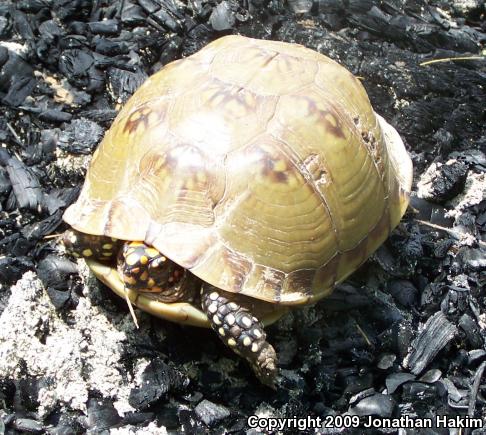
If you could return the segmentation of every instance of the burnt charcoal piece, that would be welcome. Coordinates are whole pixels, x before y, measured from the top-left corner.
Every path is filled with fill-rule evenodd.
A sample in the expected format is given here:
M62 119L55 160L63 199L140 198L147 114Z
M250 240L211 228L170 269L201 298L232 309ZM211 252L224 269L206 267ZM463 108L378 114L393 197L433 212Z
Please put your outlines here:
M0 402L3 402L7 404L7 407L10 407L12 404L16 390L16 389L15 385L13 381L8 379L0 379Z
M39 404L39 391L47 385L48 380L44 378L32 379L22 379L18 382L17 386L16 395L16 401L23 404L24 408L30 411L37 411Z
M63 51L60 57L58 66L59 70L67 79L72 85L82 88L85 87L87 91L92 92L101 89L104 82L101 72L96 69L94 56L91 52L84 49L68 49Z
M49 435L75 435L84 433L85 431L81 422L86 420L83 414L82 418L74 413L67 412L63 409L58 416L56 413L51 414L47 422L45 422L46 426L52 421L54 426L49 425Z
M467 270L480 272L486 270L486 250L482 249L463 248L459 251L458 256L461 260L466 266Z
M470 149L463 151L458 151L451 153L449 157L453 158L466 163L471 166L478 171L486 172L486 155L479 149ZM478 146L484 150L484 142Z
M434 383L438 381L442 376L442 372L438 369L430 369L419 378L418 381L426 383Z
M154 420L154 413L152 412L128 412L130 413L125 414L121 423L121 424L126 425L135 425L147 422L147 423ZM168 427L167 426L163 420L163 422L164 426Z
M383 354L379 359L377 363L377 367L382 370L386 370L392 368L397 358L396 355L392 354Z
M451 160L445 164L437 163L433 163L424 174L418 184L418 196L424 199L438 203L442 203L453 198L463 191L465 185L467 174L467 167L465 163L455 160Z
M388 394L393 394L399 387L405 383L410 381L415 380L415 375L410 373L398 372L397 373L393 373L388 376L387 377L385 382L386 384Z
M39 262L36 270L39 277L46 288L51 287L57 290L67 290L70 286L68 280L71 275L77 274L77 265L65 258L59 257L55 255L50 255Z
M8 177L6 169L2 167L0 167L0 197L4 198L10 193L11 189L11 183Z
M34 172L21 161L14 157L8 157L4 152L0 158L0 163L6 166L7 173L11 182L13 193L17 207L20 208L26 208L37 212L37 210L42 201L43 193L38 179Z
M396 405L395 401L391 396L377 393L360 400L357 405L351 407L348 411L350 415L356 415L363 416L372 415L387 418L391 416Z
M117 68L108 68L108 90L113 100L118 103L123 103L127 101L130 96L134 93L147 78L147 74L140 70L133 72L128 71Z
M43 209L47 209L48 213L52 215L52 214L56 213L59 209L64 208L72 203L76 199L79 194L79 187L74 188L58 189L52 190L49 194L44 196Z
M178 417L184 433L199 435L206 433L205 429L206 429L204 425L200 421L197 417L194 411L186 409L180 409Z
M123 3L123 7L121 15L121 20L123 24L132 25L132 26L137 25L143 25L146 21L146 16L143 11L141 7L128 0Z
M7 256L0 256L0 282L7 284L12 284L16 282L27 270L32 270L34 265L31 259L25 256L21 257L17 256L13 257Z
M91 8L92 5L90 0L54 0L53 3L52 9L56 11L56 15L60 20L64 20L70 17L81 16L85 13L87 14Z
M468 364L472 364L478 361L481 361L485 359L486 355L486 351L483 349L477 349L470 351L468 354Z
M480 333L479 327L475 321L467 314L463 314L459 320L459 326L465 334L469 342L473 348L479 348L483 347L483 339Z
M3 16L0 15L0 39L6 39L10 36L12 27L10 18L9 17Z
M44 428L41 423L33 419L23 418L16 418L13 422L12 427L21 433L30 434L36 435L44 433Z
M73 116L72 114L59 110L53 109L49 109L47 110L41 111L38 116L41 121L52 122L56 123L67 122L71 120Z
M104 55L113 56L121 54L129 54L129 47L125 42L121 42L105 38L93 38L96 42L96 52Z
M182 29L181 20L182 16L177 9L176 3L172 1L150 0L138 0L138 3L150 16L147 21L155 27L164 30L158 24L174 32L180 32Z
M427 221L434 224L442 226L447 228L451 228L454 222L452 218L444 216L448 210L441 206L417 197L412 195L411 199L410 204L418 214L416 216L417 219Z
M214 30L219 31L228 30L233 28L236 22L235 15L235 11L233 11L230 5L227 1L223 1L218 4L211 14L209 21Z
M108 126L113 120L117 114L116 110L112 109L95 109L81 112L80 115L85 118L98 123L101 123Z
M174 393L185 389L189 382L187 378L183 375L157 358L147 365L142 376L142 382L140 386L131 390L129 397L129 404L137 410L144 410L159 400L166 398L169 392Z
M54 289L56 288L48 287L46 291L52 303L57 310L60 310L65 307L70 300L71 298L71 294L67 291L58 290Z
M88 400L87 411L87 428L94 433L99 433L112 427L119 423L122 419L114 407L112 401L107 399L92 398Z
M20 106L24 101L32 92L36 84L32 67L18 55L2 46L0 46L0 98L3 103L12 106Z
M311 10L313 3L312 1L308 0L289 0L288 2L290 7L295 14L303 14L307 13Z
M68 126L64 128L59 137L58 146L62 149L73 154L90 154L98 144L102 137L104 132L103 128L95 122L83 118L74 119Z
M389 281L387 285L388 291L394 298L398 303L405 307L409 307L417 305L418 290L410 281L406 280L393 280Z
M106 35L117 35L119 32L119 24L118 20L110 19L111 20L106 20L88 23L88 28L92 33Z
M62 220L62 210L58 210L52 215L42 220L29 225L24 226L21 230L21 234L29 241L36 241L49 234L53 233L56 228L61 224Z
M416 397L421 397L421 400L433 400L437 393L437 387L434 385L418 382L412 382L403 386L403 392L402 396L405 401L409 401L416 400Z
M195 412L199 419L203 421L206 426L211 427L230 416L230 411L225 407L221 405L213 403L208 400L204 399L195 407Z
M417 375L430 363L441 349L456 335L457 331L456 326L449 322L442 312L440 310L428 319L420 333L412 343L412 349L405 359L404 365L409 368L411 372Z
M434 257L437 258L444 258L446 257L448 253L450 248L454 245L454 240L450 239L445 239L438 241L434 246Z

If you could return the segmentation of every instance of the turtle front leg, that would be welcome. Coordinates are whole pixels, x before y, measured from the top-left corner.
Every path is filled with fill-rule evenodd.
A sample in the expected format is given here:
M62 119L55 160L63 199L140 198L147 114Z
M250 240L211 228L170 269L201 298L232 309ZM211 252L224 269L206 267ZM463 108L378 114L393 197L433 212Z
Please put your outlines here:
M211 285L204 285L201 291L201 299L202 309L206 314L213 330L215 330L222 341L233 351L247 360L261 382L273 388L275 383L278 371L276 351L266 340L266 334L263 328L263 324L252 313L251 303L242 296L223 291Z

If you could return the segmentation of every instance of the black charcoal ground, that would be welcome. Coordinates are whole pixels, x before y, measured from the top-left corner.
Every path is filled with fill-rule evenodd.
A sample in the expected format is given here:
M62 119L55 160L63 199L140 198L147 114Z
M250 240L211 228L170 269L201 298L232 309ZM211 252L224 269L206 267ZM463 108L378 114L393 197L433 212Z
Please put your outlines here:
M0 434L41 433L182 433L258 433L247 425L247 417L290 417L361 416L432 418L437 415L486 417L484 368L486 359L486 117L485 2L474 0L345 1L341 0L252 0L248 1L94 0L2 0L0 8ZM222 346L214 332L162 322L136 310L140 329L135 328L125 304L92 278L83 264L74 265L48 236L63 231L62 211L76 199L91 155L122 104L145 78L171 61L193 53L212 40L228 33L300 43L315 49L347 66L363 82L373 105L401 134L414 161L414 194L409 212L382 248L331 296L317 305L293 312L266 331L279 356L282 381L277 392L260 385L246 364ZM320 433L359 433L354 430L322 429ZM426 433L445 433L440 428Z

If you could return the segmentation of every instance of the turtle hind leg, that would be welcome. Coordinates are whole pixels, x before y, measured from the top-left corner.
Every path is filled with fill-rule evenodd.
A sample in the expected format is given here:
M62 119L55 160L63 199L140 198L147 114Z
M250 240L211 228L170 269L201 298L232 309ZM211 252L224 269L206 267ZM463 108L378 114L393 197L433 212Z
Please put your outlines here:
M252 313L251 304L241 296L223 291L213 286L205 285L201 291L201 301L202 309L206 314L213 330L215 330L222 341L233 351L247 360L251 366L259 380L264 384L274 388L278 372L276 352L270 343L266 342L266 334L263 328L263 324Z

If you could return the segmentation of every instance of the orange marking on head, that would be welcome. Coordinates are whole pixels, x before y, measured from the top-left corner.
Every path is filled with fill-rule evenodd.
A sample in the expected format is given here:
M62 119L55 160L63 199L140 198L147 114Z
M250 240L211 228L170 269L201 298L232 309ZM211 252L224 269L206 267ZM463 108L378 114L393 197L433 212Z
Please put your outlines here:
M123 275L123 281L128 284L133 285L135 285L137 282L133 277L125 275Z

